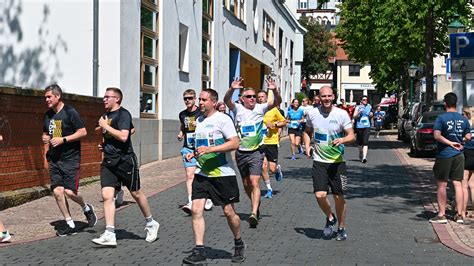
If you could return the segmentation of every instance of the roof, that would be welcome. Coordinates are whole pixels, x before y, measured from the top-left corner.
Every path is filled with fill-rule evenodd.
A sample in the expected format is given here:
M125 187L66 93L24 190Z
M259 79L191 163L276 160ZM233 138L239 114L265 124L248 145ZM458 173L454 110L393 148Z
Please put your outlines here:
M331 32L332 37L334 42L337 46L336 50L336 54L335 58L333 58L334 61L349 60L348 57L348 56L345 52L345 51L342 47L343 43L341 40L336 37L336 33L335 32Z

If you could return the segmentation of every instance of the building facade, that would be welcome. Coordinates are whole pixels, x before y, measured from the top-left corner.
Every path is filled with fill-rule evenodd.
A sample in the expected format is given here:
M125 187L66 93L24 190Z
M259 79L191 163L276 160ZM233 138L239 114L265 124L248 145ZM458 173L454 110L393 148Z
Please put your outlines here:
M265 89L264 78L268 75L274 76L280 84L284 107L288 105L295 92L300 90L301 63L303 59L303 36L306 30L300 26L284 1L276 0L261 1L253 0L113 0L109 1L23 0L7 0L2 7L5 15L5 25L0 35L0 51L2 58L0 73L0 85L42 89L53 82L59 84L66 93L101 97L107 87L120 87L124 93L123 106L131 112L137 132L133 137L134 148L142 164L178 155L180 143L175 139L179 129L178 113L184 108L181 96L185 89L193 88L198 92L204 87L217 89L221 99L235 75L245 78L245 85L260 90ZM95 71L94 64L99 67Z

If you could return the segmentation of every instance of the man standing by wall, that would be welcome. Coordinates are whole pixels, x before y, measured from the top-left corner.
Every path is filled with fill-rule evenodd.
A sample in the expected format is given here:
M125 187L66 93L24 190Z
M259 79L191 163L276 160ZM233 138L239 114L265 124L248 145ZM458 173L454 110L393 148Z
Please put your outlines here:
M344 144L352 143L355 139L351 121L347 113L341 109L333 106L334 94L331 87L325 86L320 89L321 105L309 111L307 117L307 123L305 131L303 135L306 149L306 154L313 157L313 162L312 173L314 193L318 204L327 217L325 227L323 233L325 237L331 237L333 234L333 226L339 221L336 240L347 240L347 233L345 227L346 203L344 197L347 183L346 170L346 165L343 158L344 148ZM332 212L330 204L327 195L330 186L334 198L336 210L336 217ZM311 137L314 137L314 151L312 155L310 145Z
M115 231L115 213L116 209L114 199L115 191L123 185L128 188L132 196L137 203L145 218L146 242L152 242L156 240L159 227L159 223L154 220L146 196L140 189L140 180L137 159L132 147L131 138L131 115L126 109L121 106L123 95L120 89L116 88L107 88L103 100L106 113L99 120L99 125L103 131L104 142L102 146L104 157L101 167L101 182L105 221L106 226L105 231L100 237L92 240L95 244L114 247L117 245Z
M465 213L462 213L463 207L463 195L462 184L465 160L462 150L464 141L471 139L469 120L456 111L457 95L451 92L444 95L444 103L446 108L446 112L438 116L435 122L433 135L437 143L436 159L433 168L434 173L437 183L437 197L439 209L438 215L430 220L431 223L448 223L445 215L446 203L446 191L448 179L452 180L455 192L456 209L457 213L453 220L459 223L464 223Z
M51 187L57 204L67 224L64 229L60 229L55 233L59 236L65 236L77 233L76 232L75 224L71 216L66 196L81 206L87 219L89 227L95 226L97 220L93 206L85 203L78 190L79 183L80 157L81 148L80 139L87 135L84 123L79 114L72 106L64 104L62 97L62 92L61 87L55 84L47 87L44 92L45 100L49 109L45 114L42 140L44 144L48 144L49 148L46 155L49 165L49 169L51 180Z

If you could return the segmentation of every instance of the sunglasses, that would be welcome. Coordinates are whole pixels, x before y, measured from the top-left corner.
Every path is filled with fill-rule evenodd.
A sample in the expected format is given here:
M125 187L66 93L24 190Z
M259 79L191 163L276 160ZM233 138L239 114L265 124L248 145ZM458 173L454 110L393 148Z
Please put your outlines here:
M255 100L256 96L257 95L244 95L243 97L250 99L250 98L254 98Z
M194 97L183 97L183 100L186 101L190 101L194 99Z

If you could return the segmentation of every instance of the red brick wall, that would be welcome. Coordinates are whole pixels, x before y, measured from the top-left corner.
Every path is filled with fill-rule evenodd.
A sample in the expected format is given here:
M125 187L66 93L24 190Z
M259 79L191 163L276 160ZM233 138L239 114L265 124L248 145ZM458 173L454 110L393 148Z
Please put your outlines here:
M41 140L44 114L47 110L42 91L25 89L0 87L0 135L4 136L0 146L0 192L49 184L50 180L45 159L45 147ZM99 175L101 155L97 148L97 144L101 141L101 135L93 131L104 108L101 100L96 98L83 96L64 94L65 103L73 106L80 114L85 123L88 135L81 140L81 178Z

